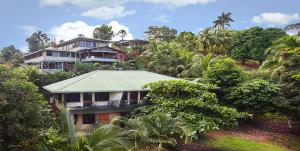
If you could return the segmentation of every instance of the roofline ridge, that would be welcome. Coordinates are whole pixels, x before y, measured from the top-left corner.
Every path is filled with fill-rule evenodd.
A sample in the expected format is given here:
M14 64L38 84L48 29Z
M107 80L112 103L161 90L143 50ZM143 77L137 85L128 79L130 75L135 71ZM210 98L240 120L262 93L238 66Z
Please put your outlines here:
M97 71L98 73L98 70L94 70L96 71L93 71L85 74L87 75L83 77L77 80L76 80L68 85L58 89L59 90L61 90L70 86L77 82L78 82L96 73ZM75 78L75 77L74 76L74 78Z

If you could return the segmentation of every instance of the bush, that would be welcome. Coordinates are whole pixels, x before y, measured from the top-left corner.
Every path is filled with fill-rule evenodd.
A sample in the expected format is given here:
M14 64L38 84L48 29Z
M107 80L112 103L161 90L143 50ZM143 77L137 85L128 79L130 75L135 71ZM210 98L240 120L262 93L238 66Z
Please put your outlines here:
M208 69L205 75L205 78L209 83L214 84L223 89L224 88L225 89L230 87L235 86L239 83L243 81L244 77L244 74L240 68L239 68L235 65L235 61L233 59L226 57L222 58L220 58L218 59L208 67Z
M147 96L149 101L156 105L142 107L140 110L143 113L150 114L158 110L162 110L167 113L169 113L174 117L178 117L183 119L190 123L194 131L202 132L207 130L223 128L232 128L238 125L238 119L249 117L249 114L238 112L235 108L231 108L223 105L219 103L217 97L215 93L216 88L213 85L209 84L194 83L189 81L183 80L171 80L167 81L163 81L150 83L145 87L151 89Z
M254 80L247 81L238 85L238 86L231 88L225 96L230 102L234 106L241 110L245 111L256 112L262 112L267 110L268 109L272 108L277 101L278 103L279 90L280 90L278 86L274 84L264 80L260 79L252 79Z

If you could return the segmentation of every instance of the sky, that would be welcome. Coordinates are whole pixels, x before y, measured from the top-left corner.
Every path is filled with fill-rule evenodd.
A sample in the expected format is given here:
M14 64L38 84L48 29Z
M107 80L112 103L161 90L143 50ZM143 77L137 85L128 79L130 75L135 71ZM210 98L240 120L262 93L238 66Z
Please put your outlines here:
M40 30L46 33L53 40L67 40L77 37L78 34L82 34L88 37L92 37L93 29L103 24L107 24L113 27L114 33L122 29L126 30L129 33L125 39L144 39L144 33L150 25L164 26L163 25L176 29L178 32L189 31L197 33L202 30L213 25L213 21L223 12L231 12L234 21L228 29L245 29L253 26L270 27L277 27L282 28L289 24L300 22L300 0L1 0L0 11L0 48L10 45L14 45L23 52L27 51L27 44L25 40L28 37L34 32ZM116 37L112 40L117 40L121 37Z

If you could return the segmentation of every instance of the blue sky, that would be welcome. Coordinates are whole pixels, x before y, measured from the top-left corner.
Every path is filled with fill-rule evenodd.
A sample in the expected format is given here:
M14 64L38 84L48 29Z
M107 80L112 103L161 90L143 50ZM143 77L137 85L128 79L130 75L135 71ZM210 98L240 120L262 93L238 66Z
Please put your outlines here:
M244 29L252 26L273 27L284 27L289 24L293 23L300 22L300 0L7 0L3 0L0 6L0 16L1 20L0 37L0 48L13 44L18 48L25 50L27 45L25 40L33 31L41 30L48 34L50 38L58 40L62 39L67 40L81 33L90 38L93 28L102 24L108 24L112 26L114 31L125 29L129 33L127 39L138 38L143 38L143 32L146 31L148 26L153 25L165 25L176 29L180 32L185 31L197 32L202 29L212 26L212 21L223 12L231 12L234 20L230 29Z

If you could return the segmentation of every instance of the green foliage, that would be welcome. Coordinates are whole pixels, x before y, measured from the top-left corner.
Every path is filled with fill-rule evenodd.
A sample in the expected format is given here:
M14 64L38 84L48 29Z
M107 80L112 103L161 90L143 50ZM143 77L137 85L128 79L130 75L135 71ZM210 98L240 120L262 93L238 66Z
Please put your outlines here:
M219 58L212 63L208 68L205 75L205 78L209 83L214 84L223 89L229 88L230 87L235 86L239 83L243 81L244 75L243 71L239 68L236 66L235 61L227 57L222 57L224 58Z
M277 103L278 103L279 87L276 85L264 80L260 79L253 79L240 84L237 86L229 89L228 93L226 94L226 98L236 107L241 110L245 111L256 112L264 112L270 110L272 110Z
M198 38L194 33L190 32L181 32L179 35L175 40L175 41L179 43L186 49L192 51L197 51L197 44Z
M164 26L158 27L160 26L150 26L149 28L148 26L148 31L144 32L144 35L147 40L151 40L158 41L163 42L161 41L166 41L168 42L176 38L177 32L177 30L169 28L169 27Z
M217 89L213 85L207 84L196 83L188 81L182 80L172 80L168 81L152 82L144 87L151 89L147 96L151 102L155 105L142 107L140 110L144 113L149 114L157 110L161 110L172 115L172 117L176 117L184 119L185 121L189 123L194 131L202 132L208 130L212 129L225 128L231 128L237 126L238 122L238 119L249 117L249 115L244 113L237 112L236 109L227 107L220 104L215 93L213 92Z
M229 16L233 15L229 12L227 13L222 12L222 13L219 17L218 15L218 19L213 22L214 24L214 28L216 28L220 30L224 30L225 28L225 26L230 26L230 22L231 22L235 21Z
M22 52L19 50L14 47L16 46L11 45L10 46L2 48L1 52L0 53L0 63L7 64L11 64L16 67L20 65L23 61L22 56Z
M104 25L99 26L101 27L96 27L93 32L93 38L96 39L107 40L111 40L114 35L114 32L112 30L112 26Z
M77 140L76 147L76 151L115 151L113 150L125 151L129 150L131 147L131 145L126 137L122 136L122 132L120 128L116 126L110 124L106 124L99 127L94 130L91 134L91 135L86 138L84 137L79 137Z
M135 140L135 150L139 150L139 144L152 143L159 144L159 150L162 150L162 144L170 144L175 146L177 142L176 139L179 135L185 138L185 143L190 142L193 134L192 130L186 122L177 118L172 118L169 114L165 114L159 111L158 111L151 114L138 116L134 118L129 119L124 117L118 117L112 120L111 123L117 125L125 125L127 137L128 136Z
M198 40L200 51L204 53L205 54L209 53L207 52L218 54L226 54L227 50L226 49L231 42L232 41L229 32L221 30L216 30L212 28L207 28L199 33L199 37Z
M287 104L283 107L282 112L287 113L291 118L299 120L300 114L300 76L300 41L296 37L288 36L289 37L284 37L276 42L271 48L268 59L264 62L260 69L260 72L265 72L275 78L279 85L281 89L280 93L282 94L282 104Z
M5 67L0 67L0 112L0 150L34 150L37 142L40 136L40 131L49 126L50 121L50 114L47 109L46 102L38 92L37 87L33 84L27 81L28 78L22 73L16 71Z
M146 50L138 60L142 60L142 62L138 62L143 64L148 71L164 74L172 76L179 76L180 73L184 70L185 66L191 62L192 54L192 53L185 49L179 44L175 42L153 42L155 41L151 42L150 43L146 49Z
M46 47L49 40L48 36L46 36L48 35L42 32L43 31L40 31L33 33L30 37L26 39L26 41L28 44L29 51L32 52L36 51L40 49L42 49Z
M281 29L273 28L269 28L265 29L258 27L253 27L248 29L240 31L235 34L234 39L233 45L229 54L235 59L239 59L243 61L244 63L246 59L248 59L257 60L261 62L266 59L265 58L265 53L267 48L272 45L272 42L285 35L287 34Z

